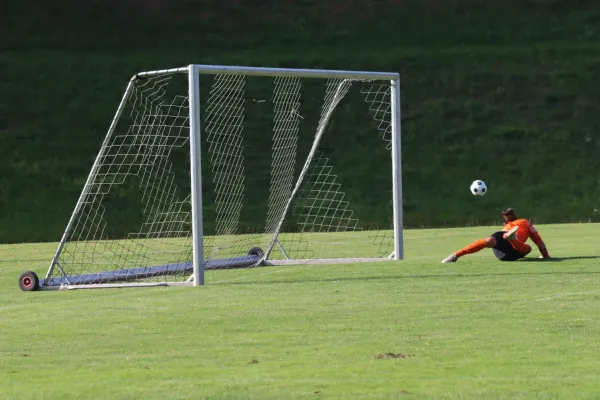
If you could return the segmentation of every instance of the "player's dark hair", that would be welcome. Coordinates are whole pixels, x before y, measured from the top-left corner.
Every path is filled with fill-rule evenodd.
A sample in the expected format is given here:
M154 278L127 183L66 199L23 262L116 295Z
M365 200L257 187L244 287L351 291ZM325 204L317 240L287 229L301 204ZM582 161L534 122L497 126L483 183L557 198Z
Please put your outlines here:
M502 215L507 217L511 217L515 219L517 218L516 214L513 208L508 208L503 211L502 210Z

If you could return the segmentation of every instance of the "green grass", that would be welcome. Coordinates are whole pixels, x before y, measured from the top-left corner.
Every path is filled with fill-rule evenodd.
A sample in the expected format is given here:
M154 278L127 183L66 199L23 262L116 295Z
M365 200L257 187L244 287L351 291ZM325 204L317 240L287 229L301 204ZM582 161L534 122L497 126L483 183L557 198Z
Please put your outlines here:
M438 262L447 254L494 230L490 227L443 230L406 230L406 261L381 264L287 267L208 272L208 285L201 288L160 288L22 293L16 285L19 272L30 268L43 275L56 244L2 245L0 253L0 399L104 398L109 399L157 398L224 399L324 399L373 398L447 399L596 398L600 395L598 352L600 340L599 308L600 224L542 225L537 227L557 262L532 260L500 264L488 250L461 259L457 264L443 265ZM400 358L380 359L375 356L386 353L402 354Z

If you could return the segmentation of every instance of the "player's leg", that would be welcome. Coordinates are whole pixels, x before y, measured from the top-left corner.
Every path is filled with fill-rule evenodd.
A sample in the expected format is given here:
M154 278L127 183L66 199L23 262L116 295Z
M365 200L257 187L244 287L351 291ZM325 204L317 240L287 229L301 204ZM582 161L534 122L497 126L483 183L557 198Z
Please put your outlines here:
M468 254L472 254L477 252L486 248L494 248L496 245L496 239L491 236L486 238L478 240L466 246L442 260L442 263L446 263L455 262L461 257Z
M519 226L515 226L510 229L510 230L503 232L502 238L505 239L509 240L513 240L516 238L516 234L519 228Z
M496 245L493 249L494 254L500 261L514 261L524 257L531 251L531 247L515 238L509 241L506 238L514 237L514 232L497 232L492 235L496 241Z
M525 243L515 238L518 228L513 228L507 232L501 231L496 232L489 237L474 242L443 259L441 263L448 263L455 262L462 256L475 253L485 248L492 248L495 256L502 261L514 261L524 257L531 252L531 247Z
M519 228L517 225L508 231L504 233L502 237L510 243L514 249L524 256L530 253L532 249L529 245L519 240L516 236L516 234Z

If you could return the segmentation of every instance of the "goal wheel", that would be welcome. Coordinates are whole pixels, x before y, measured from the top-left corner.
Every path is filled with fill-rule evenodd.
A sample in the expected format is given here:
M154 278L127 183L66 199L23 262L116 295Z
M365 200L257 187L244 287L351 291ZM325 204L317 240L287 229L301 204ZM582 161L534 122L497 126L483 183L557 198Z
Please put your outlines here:
M256 256L260 258L262 258L264 255L264 250L263 250L259 247L254 247L250 249L247 254L251 256Z
M264 255L265 254L263 249L259 247L254 247L250 249L247 254L250 256L257 256L260 260ZM253 265L256 266L260 266L264 265L264 262L260 262L259 264Z
M26 271L20 275L19 280L19 286L22 291L35 291L39 289L39 279L36 273L31 271Z

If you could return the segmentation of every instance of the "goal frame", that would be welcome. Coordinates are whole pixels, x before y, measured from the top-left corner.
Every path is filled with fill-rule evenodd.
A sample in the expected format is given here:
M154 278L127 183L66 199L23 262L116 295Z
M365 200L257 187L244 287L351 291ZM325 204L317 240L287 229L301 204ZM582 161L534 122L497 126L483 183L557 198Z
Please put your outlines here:
M401 107L400 74L392 72L349 71L339 70L279 68L192 64L184 67L143 72L134 75L130 80L109 128L101 148L96 157L85 184L53 258L45 279L40 280L40 289L59 289L44 284L56 267L66 276L59 261L59 257L63 248L67 242L76 216L81 208L82 201L87 195L104 154L105 146L115 130L123 109L137 79L164 74L187 74L188 82L189 126L189 144L191 187L192 269L192 273L187 282L110 283L77 285L72 285L67 281L65 286L70 289L87 288L180 285L201 286L205 284L205 272L202 197L201 140L200 75L207 74L257 76L271 77L328 78L387 81L390 86L391 140L391 154L393 210L393 252L386 258L343 258L321 259L290 259L278 240L280 224L275 233L270 247L261 258L261 265L333 264L338 263L369 262L404 259L402 194ZM272 260L268 258L272 249L276 244L287 260ZM288 208L294 197L294 191L288 201ZM286 217L284 212L281 223ZM321 131L327 126L326 122Z

